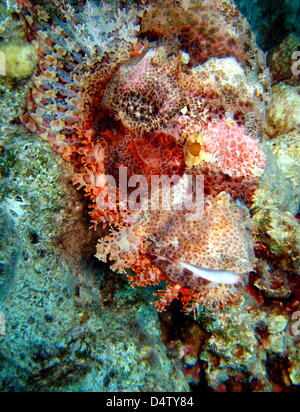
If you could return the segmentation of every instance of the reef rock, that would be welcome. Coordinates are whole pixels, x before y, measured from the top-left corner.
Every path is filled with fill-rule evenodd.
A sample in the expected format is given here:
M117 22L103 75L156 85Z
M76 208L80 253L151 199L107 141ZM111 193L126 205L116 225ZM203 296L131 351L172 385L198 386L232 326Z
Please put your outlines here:
M283 41L280 45L272 49L269 54L268 60L274 83L282 82L293 85L300 85L300 55L299 51L300 39L299 37L293 34L289 34Z

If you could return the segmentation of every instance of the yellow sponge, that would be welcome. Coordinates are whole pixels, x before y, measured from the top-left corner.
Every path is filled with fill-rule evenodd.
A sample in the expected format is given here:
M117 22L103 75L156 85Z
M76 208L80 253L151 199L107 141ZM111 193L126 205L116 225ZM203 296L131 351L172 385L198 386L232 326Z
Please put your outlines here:
M1 74L12 78L19 79L23 79L31 76L33 73L36 67L38 59L35 49L32 45L24 43L20 45L13 43L8 43L0 48L1 66Z

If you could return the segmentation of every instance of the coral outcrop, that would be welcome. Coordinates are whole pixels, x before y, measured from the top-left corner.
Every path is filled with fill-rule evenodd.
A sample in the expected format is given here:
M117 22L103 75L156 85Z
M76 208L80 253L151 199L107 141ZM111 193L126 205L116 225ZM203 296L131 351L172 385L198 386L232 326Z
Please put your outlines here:
M300 70L299 55L300 37L295 35L291 33L277 46L273 48L270 52L268 57L268 61L272 75L273 80L274 84L282 81L288 84L295 85L300 85Z
M205 323L205 330L210 336L203 347L199 357L202 362L202 366L210 387L222 392L270 392L291 391L295 390L294 366L299 362L296 346L297 339L292 335L288 314L275 307L269 311L265 311L246 299L238 309L234 307L230 308L226 315L219 313L213 321L207 319Z
M265 135L265 150L268 154L268 167L257 191L256 191L252 208L253 214L252 221L255 227L256 250L258 259L256 279L254 281L254 286L265 299L281 299L283 308L289 313L295 311L299 308L300 238L300 227L298 218L300 199L299 195L300 191L299 150L299 86L282 83L277 83L273 87L270 101L267 110L267 121ZM285 362L285 370L291 365L289 370L294 370L295 366L299 361L299 354L295 352L295 358ZM296 384L297 379L286 371L292 382Z
M267 114L267 123L266 132L268 136L272 138L278 136L285 134L289 134L289 132L298 131L300 126L299 122L300 112L300 97L299 99L300 86L295 86L287 85L283 83L279 83L272 88L272 92L271 99L268 105Z
M230 0L163 2L148 1L72 2L18 0L19 11L26 29L27 41L37 49L39 65L31 81L1 77L0 168L0 387L2 391L189 391L188 382L195 391L298 391L299 373L299 198L298 139L297 88L281 84L274 86L268 110L266 133L263 138L266 103L270 81L264 59L247 24ZM23 44L24 36L16 11L11 15L0 0L0 33L8 44ZM28 98L20 119L32 133L25 132L18 119L27 93ZM203 267L215 282L201 278ZM182 311L182 306L187 311L193 310L194 319ZM231 282L217 283L224 274ZM159 311L169 310L159 314L149 304L150 300ZM162 326L162 340L159 333L158 316ZM144 195L153 188L152 198ZM37 139L37 133L48 141ZM205 26L208 9L211 13Z
M296 325L299 316L294 316L284 309L279 299L270 308L260 304L249 295L245 295L240 301L238 307L232 306L211 316L205 312L199 313L197 321L192 320L189 316L180 316L177 307L161 314L162 336L171 357L181 362L186 378L195 392L209 390L220 392L297 392L299 383L299 336Z
M298 214L300 199L299 195L300 186L299 151L300 146L299 121L300 112L298 87L279 83L272 88L272 96L267 111L267 122L266 133L268 138L265 142L266 148L270 153L269 158L269 169L265 175L260 187L255 196L255 201L253 206L254 214L253 218L258 228L257 233L259 238L264 239L263 243L267 245L268 249L277 256L282 256L282 270L295 270L299 273L299 259L300 231L299 220L294 217Z

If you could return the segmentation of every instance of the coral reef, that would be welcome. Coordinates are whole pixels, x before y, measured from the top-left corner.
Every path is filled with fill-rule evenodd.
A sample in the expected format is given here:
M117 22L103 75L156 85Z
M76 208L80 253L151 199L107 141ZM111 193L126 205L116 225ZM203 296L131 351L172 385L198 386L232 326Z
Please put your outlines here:
M291 193L299 193L300 175L298 166L299 154L299 124L300 108L299 87L278 83L272 89L272 93L267 112L267 120L266 131L267 137L272 139L266 142L272 154L276 157L276 161L281 173L293 186ZM295 215L297 214L297 205L291 202L286 204L290 211Z
M298 62L299 54L300 38L293 34L289 34L279 45L273 48L270 52L268 57L268 61L272 75L273 83L277 83L283 81L288 84L299 85L300 83L299 60Z
M299 130L300 102L299 93L300 87L287 85L283 83L279 83L272 88L272 92L271 99L268 106L267 113L267 123L266 132L271 138L291 132Z
M267 112L266 138L265 146L269 153L269 164L268 169L255 196L253 207L253 221L257 228L256 235L259 245L264 245L271 255L266 260L272 260L272 267L277 266L287 277L289 272L299 273L300 235L299 220L295 217L298 213L300 201L300 170L298 166L299 162L299 118L300 112L298 87L279 83L272 87L272 93Z
M300 202L299 146L299 99L298 86L279 83L273 86L271 97L267 111L267 120L264 145L268 160L268 166L254 197L252 222L255 227L254 237L256 242L257 272L253 280L251 293L262 306L259 312L275 318L264 321L268 328L259 326L258 331L262 339L263 349L260 355L265 356L264 350L268 356L263 364L267 371L262 371L262 376L268 376L267 380L256 379L262 383L254 390L293 391L299 383L296 370L299 369L299 352L297 348L299 344L299 335L293 331L293 314L297 314L299 309L300 237L300 225L297 217ZM273 335L271 329L280 323L277 311L280 310L286 321L291 320L290 327L278 331ZM275 373L274 368L281 372ZM276 347L271 349L274 343Z
M294 371L294 366L299 360L296 347L296 338L292 336L289 324L289 313L284 313L277 307L267 312L245 299L238 309L233 307L229 309L226 315L220 313L212 321L208 319L204 323L206 332L211 334L199 356L201 360L209 386L219 391L243 392L241 391L261 392L292 391L296 381L293 377Z
M224 311L220 311L212 316L205 312L199 313L197 321L180 313L177 307L161 315L162 336L171 357L181 362L186 377L194 391L239 392L296 392L299 384L299 337L293 333L294 325L289 311L284 309L283 303L277 300L273 306L267 308L246 294L241 300L238 307L234 306L228 307Z
M299 274L300 270L299 193L299 136L298 87L284 84L274 86L267 113L266 133L264 123L270 80L264 59L247 24L230 0L164 2L144 1L126 2L72 2L18 0L28 41L36 47L40 62L32 80L1 78L0 171L0 387L2 391L189 391L188 382L194 391L296 391L299 384ZM24 36L14 8L12 18L0 1L0 30L6 44L23 44ZM199 184L201 195L189 210L179 208L190 193L190 183ZM136 174L144 190L152 187L154 174L159 182L153 194L156 208L137 186ZM241 282L218 283L220 273L236 276ZM132 184L125 197L122 170ZM24 131L19 122L22 106L28 93L21 120L33 134ZM198 274L204 267L216 281L207 280ZM149 304L149 300L160 312L161 338L157 313ZM208 10L212 13L204 25ZM40 134L48 143L34 135ZM166 191L166 177L170 185ZM186 313L192 311L194 319Z
M26 42L25 33L17 13L13 11L13 10L18 8L16 6L11 10L7 9L3 10L3 19L1 19L0 28L0 85L5 85L5 87L11 87L17 83L21 83L32 75L35 71L37 66L38 60L35 48L33 45Z

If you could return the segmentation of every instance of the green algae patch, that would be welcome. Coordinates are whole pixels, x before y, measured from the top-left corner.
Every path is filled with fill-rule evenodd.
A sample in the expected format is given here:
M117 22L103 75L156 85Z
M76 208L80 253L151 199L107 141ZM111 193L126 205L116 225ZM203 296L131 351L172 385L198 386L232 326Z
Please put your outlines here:
M9 176L10 170L10 169L14 167L16 160L15 155L12 151L6 150L5 151L4 147L0 146L0 179L4 178Z

